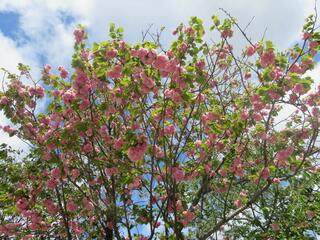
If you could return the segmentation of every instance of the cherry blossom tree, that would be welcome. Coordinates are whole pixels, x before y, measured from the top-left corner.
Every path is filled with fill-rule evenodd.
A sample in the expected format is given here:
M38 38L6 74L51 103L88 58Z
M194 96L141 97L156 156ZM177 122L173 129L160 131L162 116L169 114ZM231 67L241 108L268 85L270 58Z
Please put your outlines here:
M317 30L317 14L308 17L302 31L302 40L293 47L283 52L277 51L272 42L264 40L253 42L231 16L223 20L213 15L210 31L206 33L201 20L193 16L187 25L180 24L173 33L175 39L167 50L160 44L160 34L153 35L147 32L140 44L129 44L123 40L123 29L110 25L110 39L87 48L86 43L87 35L83 27L79 26L74 30L75 50L72 61L72 71L60 66L44 65L41 81L33 79L28 66L19 63L19 76L3 69L5 83L0 94L0 107L12 124L2 127L3 131L30 144L29 153L23 157L6 145L2 145L0 153L0 235L2 239L100 239L218 239L224 236L233 239L276 239L303 238L320 232L319 155L318 141L320 108L320 89L306 73L316 66L315 58L320 48L320 34ZM247 41L247 47L238 54L231 43L235 30ZM220 36L218 40L207 42L204 35ZM284 109L292 112L286 119L280 118ZM39 103L47 102L45 110ZM146 40L147 35L153 37L151 41Z

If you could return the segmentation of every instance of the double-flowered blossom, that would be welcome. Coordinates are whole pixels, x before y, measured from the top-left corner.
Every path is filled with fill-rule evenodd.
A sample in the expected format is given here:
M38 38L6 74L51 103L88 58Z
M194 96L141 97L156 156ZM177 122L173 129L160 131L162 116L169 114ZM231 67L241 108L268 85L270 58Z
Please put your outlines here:
M134 146L133 146L128 149L128 158L132 161L136 161L141 160L143 159L146 152L148 148L148 144L145 142L141 143L139 143Z

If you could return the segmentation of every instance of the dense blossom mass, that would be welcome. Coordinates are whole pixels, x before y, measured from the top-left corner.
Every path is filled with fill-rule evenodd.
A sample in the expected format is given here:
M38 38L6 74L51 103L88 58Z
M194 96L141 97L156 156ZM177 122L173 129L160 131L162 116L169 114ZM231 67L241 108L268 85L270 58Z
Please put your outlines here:
M72 63L73 70L60 66L44 65L41 82L31 78L28 65L19 64L19 76L3 69L7 83L0 93L0 107L12 124L0 128L11 136L16 136L30 145L29 154L22 159L9 147L1 145L0 157L0 238L13 237L17 239L203 239L215 239L225 236L234 239L287 239L305 237L308 232L320 232L320 213L318 186L319 180L318 153L320 90L305 73L314 68L316 57L320 48L320 33L316 31L317 18L311 14L306 20L301 41L292 48L282 52L277 51L271 41L264 40L253 42L231 17L221 21L215 16L208 35L219 36L219 40L209 43L204 41L205 32L201 20L196 17L191 18L188 25L180 24L173 33L176 38L167 50L158 41L160 34L153 40L131 45L123 40L123 29L110 26L110 39L87 48L85 44L87 35L83 27L79 26L74 30L75 48ZM234 34L241 34L247 41L247 46L240 54L236 54L230 42ZM281 111L291 112L286 119L281 118ZM43 101L48 103L45 110L40 106Z

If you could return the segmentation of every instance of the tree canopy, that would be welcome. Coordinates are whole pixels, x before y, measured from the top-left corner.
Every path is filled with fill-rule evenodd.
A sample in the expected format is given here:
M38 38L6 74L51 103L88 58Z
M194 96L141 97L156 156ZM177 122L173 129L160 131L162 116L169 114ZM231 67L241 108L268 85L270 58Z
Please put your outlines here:
M11 136L16 136L29 144L29 153L23 156L5 144L0 148L0 236L4 239L11 237L18 239L218 239L312 239L315 234L320 234L319 153L318 143L320 107L320 89L306 73L314 68L320 47L320 34L317 27L317 15L309 15L303 28L301 41L286 51L277 51L273 43L264 39L254 43L232 16L222 20L213 15L210 30L205 32L202 20L193 16L188 23L179 25L172 34L176 37L167 50L161 44L160 33L150 36L154 39L131 45L123 40L123 29L111 24L109 38L88 48L86 44L87 34L80 24L74 31L75 43L71 71L64 67L44 66L40 81L33 78L27 65L19 64L19 76L2 69L6 81L0 94L0 108L12 124L1 128ZM238 54L231 42L235 30L247 41L247 47ZM219 35L219 40L204 41L206 35ZM281 118L284 111L291 113L285 119Z

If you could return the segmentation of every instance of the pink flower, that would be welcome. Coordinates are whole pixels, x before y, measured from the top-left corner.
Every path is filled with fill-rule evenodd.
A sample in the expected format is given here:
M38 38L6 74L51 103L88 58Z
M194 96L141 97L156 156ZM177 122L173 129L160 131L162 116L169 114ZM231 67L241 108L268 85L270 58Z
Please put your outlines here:
M78 223L74 221L70 221L70 225L72 230L76 235L80 235L84 233L84 231L82 227L78 225Z
M141 185L141 177L135 177L133 181L133 182L128 185L128 189L132 190L133 189L138 189Z
M165 97L170 98L176 103L178 103L182 102L183 99L182 98L180 93L179 92L179 91L172 89L166 89L164 93Z
M91 143L89 142L85 143L83 146L83 150L85 153L89 153L93 151L93 147Z
M294 152L294 148L292 147L288 147L287 149L281 150L277 153L275 160L275 162L276 166L280 167L284 167L287 163L287 160L292 153Z
M251 46L249 46L246 51L247 56L252 56L256 51L255 47Z
M177 182L180 182L184 180L185 176L184 172L181 168L177 167L173 167L172 170L172 175L173 179Z
M169 60L167 56L165 55L158 55L156 59L153 64L154 67L159 70L165 70L167 64Z
M58 181L56 179L52 178L47 181L47 186L49 189L53 189L57 187L58 183Z
M185 52L189 47L189 45L187 43L183 42L182 43L180 46L180 49L178 49L182 52Z
M153 63L157 55L157 53L155 49L148 49L150 50L143 48L141 48L140 51L141 51L140 55L140 59L144 64L149 65Z
M309 43L309 47L310 49L314 49L318 46L318 42L314 41L313 41Z
M191 27L187 27L184 29L184 33L188 33L189 35L193 36L195 32L193 28Z
M244 76L244 79L247 80L250 78L251 78L252 75L251 72L246 72Z
M261 172L261 177L266 180L269 178L270 174L269 168L265 167Z
M49 214L56 214L58 212L58 208L55 206L54 202L50 199L46 199L44 202L44 206L46 207Z
M140 124L138 123L133 123L130 128L132 128L130 129L134 131L140 129Z
M165 135L169 135L169 136L174 134L176 131L176 130L174 125L170 125L164 128L164 133Z
M83 198L82 202L84 206L86 209L86 210L90 211L94 209L94 204L89 200L87 199L89 198Z
M153 155L154 153L155 157L160 158L162 158L166 155L164 153L159 146L156 145L153 150Z
M116 65L113 69L108 71L107 74L108 77L113 78L120 78L122 75L122 66L120 65Z
M51 170L51 174L52 178L57 179L59 179L61 175L60 169L56 167L57 168L55 168Z
M273 63L275 59L275 55L273 51L267 51L269 52L264 52L261 56L260 58L261 64L262 67L265 68L271 64L273 64Z
M2 96L0 99L0 105L7 105L9 102L8 98L6 96Z
M260 115L262 114L257 113L253 113L253 117L256 122L257 120L257 122L262 120L264 118Z
M27 92L25 89L20 89L18 90L18 94L21 98L22 97L26 96Z
M17 209L21 211L26 209L28 205L28 202L26 198L21 198L17 200L16 205Z
M181 221L182 225L185 226L195 218L195 214L193 212L189 211L183 211L182 213L182 217L183 217Z
M319 108L313 107L311 111L313 116L315 117L319 117L320 113L320 112Z
M202 60L201 60L196 63L196 67L200 70L204 70L206 65L204 61Z
M201 93L197 95L196 98L197 102L204 102L206 98L204 94Z
M220 141L216 143L216 147L218 151L222 151L225 147L224 143Z
M66 91L62 94L62 99L65 103L69 103L73 101L76 97L76 94L73 89L70 89Z
M150 90L151 89L155 86L155 82L150 78L144 74L142 75L143 83L144 87L145 87Z
M273 183L278 184L281 182L280 178L274 178L272 181Z
M221 169L217 172L223 177L227 177L227 173L228 174L226 170L222 169Z
M316 216L316 213L314 211L308 210L306 212L307 218L311 220L312 219Z
M217 137L217 135L213 133L209 133L211 134L208 134L208 138L210 141L210 142L214 143L216 141Z
M7 134L12 134L14 131L15 130L8 125L4 126L2 127L4 128L2 128L4 132L9 133Z
M248 191L249 190L242 189L239 194L241 197L247 197Z
M242 203L240 199L236 199L234 202L234 205L238 208L240 208L242 205Z
M204 169L206 174L209 175L210 175L215 171L212 171L212 164L210 163L208 163L204 165Z
M93 130L94 129L90 128L85 132L88 137L91 137L93 134Z
M282 68L277 67L276 68L275 67L271 73L271 77L275 80L280 80L283 76L284 74L282 70L280 69Z
M298 73L299 74L303 74L304 72L304 70L302 66L301 66L297 63L296 63L292 65L290 69L290 72Z
M107 222L107 229L108 227L111 231L113 228L113 223L111 222Z
M129 148L128 152L128 156L131 161L135 161L142 160L147 150L147 143L145 142L138 144L135 146Z
M199 173L196 171L192 171L191 173L186 176L185 176L184 180L189 181L195 179L198 175ZM214 174L215 173L210 173L210 176L213 176Z
M119 170L117 167L113 167L111 168L107 168L106 167L105 172L107 176L111 176L116 174L120 171Z
M295 94L300 94L301 95L305 93L305 90L303 85L301 84L296 84L292 90L292 92L297 93Z
M275 231L279 231L280 229L279 224L275 223L272 223L271 226L272 230Z
M124 140L121 138L119 138L115 140L114 143L113 147L117 150L120 150L122 147L124 143Z
M54 150L58 147L53 143L51 143L47 145L47 147L49 151Z
M71 172L71 173L73 180L77 179L80 175L80 173L79 169L73 169Z
M302 35L302 39L305 40L309 39L311 37L311 33L305 32L303 32Z
M230 169L235 175L239 177L243 177L245 172L244 173L243 164L242 166L241 162L239 158L236 158L234 162L233 163L233 164Z
M112 49L106 52L106 58L111 59L116 57L118 53L119 52L115 49Z
M77 209L78 208L76 203L72 200L71 200L67 202L66 206L67 210L71 212L75 212Z
M62 66L59 66L58 69L60 72L61 79L62 78L64 79L67 78L68 74L68 71Z
M141 240L148 240L148 237L141 235L141 237L140 235L138 239Z
M45 75L49 75L50 74L51 66L52 65L47 64L44 66L43 73Z
M297 101L298 97L297 95L293 93L294 94L290 94L289 97L289 102L291 103L295 103Z
M249 117L249 115L247 111L242 111L240 114L240 116L241 120L246 121Z
M180 200L176 201L176 210L179 212L183 211L183 207L182 202L183 201Z
M212 112L206 112L201 118L201 120L205 123L214 121L218 120L220 116L219 115L219 114Z
M55 97L57 97L61 96L61 95L63 91L58 90L54 90L50 93Z
M74 36L77 44L81 43L83 41L85 34L84 29L82 27L79 27L75 28L75 29L73 33Z
M21 224L19 223L6 223L8 224L0 225L0 234L2 233L7 234L11 231L15 231L17 228L21 226Z
M260 111L265 107L262 101L260 96L256 94L254 94L254 95L250 97L250 100L253 106L254 110L254 111L258 112L256 111Z
M226 29L221 32L221 37L224 38L228 38L229 36L229 38L233 36L233 31L230 29Z
M33 87L33 86L29 88L29 95L32 96L43 97L44 95L44 89L40 86Z
M269 90L268 92L268 96L269 95L271 99L276 100L278 100L280 97L280 95L276 92L273 90Z

